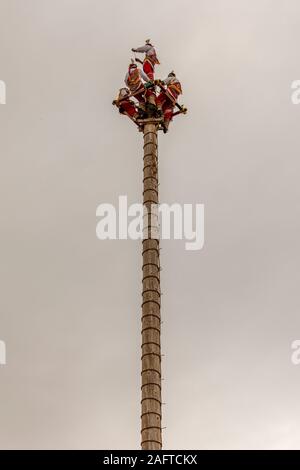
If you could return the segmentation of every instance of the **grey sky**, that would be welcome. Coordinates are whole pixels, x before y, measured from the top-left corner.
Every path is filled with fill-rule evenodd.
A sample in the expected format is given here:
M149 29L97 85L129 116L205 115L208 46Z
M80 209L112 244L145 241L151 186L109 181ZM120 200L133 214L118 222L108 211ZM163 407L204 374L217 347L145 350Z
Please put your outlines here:
M165 0L146 3L90 0L0 0L0 77L7 85L7 105L0 105L1 193L0 338L7 344L7 366L0 368L0 448L139 448L141 256L139 241L98 241L95 236L96 206L102 202L116 203L120 194L127 194L130 202L141 202L142 170L142 139L130 122L118 114L110 104L123 81L132 49L151 37L156 46L161 63L156 72L162 79L173 68L183 84L183 102L189 109L189 115L175 119L168 135L159 137L161 202L204 203L206 212L205 247L199 252L184 251L184 241L162 242L163 336L164 406L164 448L300 448L300 366L291 365L291 342L300 337L299 254L300 211L299 206L299 136L300 106L291 105L291 82L299 78L300 5L298 0Z

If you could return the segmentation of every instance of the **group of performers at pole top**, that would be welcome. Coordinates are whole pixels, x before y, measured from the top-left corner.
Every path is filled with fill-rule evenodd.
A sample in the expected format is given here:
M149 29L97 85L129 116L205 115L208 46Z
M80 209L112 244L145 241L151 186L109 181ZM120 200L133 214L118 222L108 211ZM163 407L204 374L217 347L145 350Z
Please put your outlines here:
M120 89L117 98L113 102L119 109L120 113L125 114L133 120L137 125L139 119L152 118L162 118L162 127L165 133L166 133L174 115L180 112L186 112L185 108L180 107L177 103L177 99L182 92L182 87L174 71L170 72L165 80L155 80L155 66L160 64L154 47L148 38L143 47L132 48L132 52L145 54L143 61L131 59L125 78L126 87ZM142 69L138 68L135 62L142 63ZM160 87L160 93L156 95L156 86ZM176 105L181 111L173 113Z

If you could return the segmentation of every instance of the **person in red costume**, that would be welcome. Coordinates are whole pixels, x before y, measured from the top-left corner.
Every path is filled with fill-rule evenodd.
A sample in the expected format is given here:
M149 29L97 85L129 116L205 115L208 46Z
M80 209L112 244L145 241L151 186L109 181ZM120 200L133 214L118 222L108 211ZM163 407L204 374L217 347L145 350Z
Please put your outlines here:
M167 86L167 88L159 94L156 100L157 107L158 111L161 111L164 117L164 132L167 132L170 122L172 119L175 105L180 94L182 94L182 88L180 83L176 76L175 72L173 71L168 74L168 77L162 81L162 84Z
M141 70L137 66L132 59L128 69L128 71L125 77L125 83L129 89L132 96L137 99L142 109L145 109L145 95L146 91L145 89L144 82L149 82L149 77Z
M131 100L130 99L130 92L128 88L121 88L119 91L117 98L113 101L113 105L114 104L118 107L121 114L125 114L131 118L135 123L138 117L138 112L136 108L135 103Z
M148 83L146 94L147 110L150 115L155 115L156 109L156 99L155 92L152 86L154 82L155 65L159 64L159 61L157 57L156 51L154 47L149 39L146 39L145 45L137 48L133 48L132 51L136 53L142 53L146 54L142 63L139 59L135 59L143 64L143 71L149 78L150 83Z
M136 53L145 53L145 57L143 63L143 69L144 73L148 76L151 81L154 81L155 65L160 64L160 63L157 57L155 48L154 47L151 43L149 39L147 39L144 46L143 46L136 48L132 48L132 51Z

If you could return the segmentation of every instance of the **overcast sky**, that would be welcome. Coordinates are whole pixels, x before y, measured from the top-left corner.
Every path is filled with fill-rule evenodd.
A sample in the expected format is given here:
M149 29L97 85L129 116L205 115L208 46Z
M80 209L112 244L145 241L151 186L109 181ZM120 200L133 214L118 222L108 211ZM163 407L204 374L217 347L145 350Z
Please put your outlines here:
M203 250L194 252L184 250L184 241L162 241L162 249L163 385L164 448L169 449L190 448L207 449L300 448L300 367L291 364L291 342L300 338L299 249L300 210L299 107L291 103L291 81L299 79L300 7L299 0L171 0L144 2L108 0L0 0L0 77L7 85L7 105L0 105L0 211L1 215L0 312L0 339L7 343L7 365L0 368L0 448L125 449L139 447L140 387L141 243L132 241L99 241L96 237L96 207L103 202L117 203L119 195L128 195L129 202L142 202L142 137L127 118L121 116L110 104L122 82L131 56L130 48L142 45L147 37L155 43L161 64L156 75L162 78L173 68L182 82L184 94L181 100L189 109L188 115L176 118L167 135L159 135L160 202L205 203L205 244Z

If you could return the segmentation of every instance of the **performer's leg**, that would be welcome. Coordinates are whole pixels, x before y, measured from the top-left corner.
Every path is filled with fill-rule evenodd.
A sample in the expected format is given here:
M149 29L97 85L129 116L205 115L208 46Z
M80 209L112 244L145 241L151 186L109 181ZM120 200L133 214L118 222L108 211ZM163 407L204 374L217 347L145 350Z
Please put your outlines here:
M139 103L139 107L144 110L145 110L145 100L144 91L142 92L135 95L134 94L134 98L136 98Z
M163 92L162 92L157 96L156 100L157 108L161 110L162 110L163 106L165 103L167 98L166 97L165 93Z
M154 81L154 67L147 59L143 64L143 69L144 73L148 76L151 81Z
M130 100L125 100L127 101L123 101L120 107L120 112L122 112L122 111L126 113L131 117L135 119L138 117L138 114L136 109L134 105Z
M163 107L164 117L164 132L166 133L168 130L169 125L172 120L173 113L174 107L175 106L170 103L168 103Z
M146 94L146 99L147 103L149 103L155 106L156 106L156 96L153 90L147 89Z

